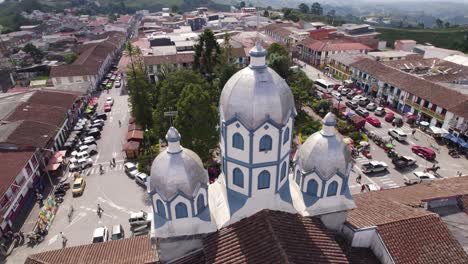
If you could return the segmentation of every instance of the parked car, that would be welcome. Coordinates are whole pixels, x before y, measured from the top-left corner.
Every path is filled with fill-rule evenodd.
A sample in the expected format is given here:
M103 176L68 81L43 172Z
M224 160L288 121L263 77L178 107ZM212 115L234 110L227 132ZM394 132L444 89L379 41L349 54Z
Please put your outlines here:
M431 181L437 178L432 174L427 172L419 171L417 171L413 173L414 178L409 178L405 176L404 179L404 183L407 185L411 185L423 182Z
M400 157L393 159L392 158L392 162L395 166L395 167L400 169L403 168L415 165L417 160L409 156L400 156Z
M384 107L377 107L375 110L374 114L377 116L383 116L387 113L386 112Z
M332 93L331 91L331 95L337 100L339 101L343 100L341 98L341 94L337 91L333 91Z
M365 117L365 118L369 116L369 112L367 110L360 108L359 108L355 110L356 114L361 115L359 116Z
M367 116L366 119L367 122L376 127L380 127L381 126L381 122L380 121L377 117L373 116Z
M80 195L82 195L84 191L86 184L85 178L79 177L77 178L76 178L72 186L72 193L73 197Z
M351 90L348 88L342 88L340 92L340 93L342 96L346 96Z
M121 83L118 79L115 83L115 88L120 88L121 87Z
M88 130L86 133L87 136L92 136L96 139L99 139L101 136L101 132L97 129L90 129L92 130Z
M107 227L103 226L104 227L99 227L94 230L93 234L93 238L92 243L99 243L108 241L108 231Z
M403 126L403 122L402 118L396 117L395 117L392 122L392 125L399 127L402 127Z
M385 115L384 120L387 122L392 122L395 117L393 112L389 112Z
M344 104L351 109L353 109L353 110L358 108L358 103L354 101L348 101Z
M149 214L143 211L135 213L131 213L129 220L130 228L132 232L133 236L137 236L146 234L150 231L151 223L153 218L153 214Z
M367 110L372 111L376 110L377 106L375 103L369 103L366 107Z
M146 182L148 177L148 175L142 172L138 173L137 173L135 177L135 180L139 185L146 186Z
M107 97L106 100L105 104L109 104L113 106L114 102L113 98L111 97Z
M366 98L365 97L361 95L357 95L353 97L352 100L353 101L360 102L358 101L362 98Z
M112 105L108 104L105 104L104 109L105 112L110 112L112 109Z
M375 184L371 183L366 183L368 184L363 184L361 188L361 191L364 192L379 191L380 189L380 187Z
M371 102L370 101L369 99L365 97L361 97L358 102L360 106L364 106L363 107L367 105L367 104Z
M436 156L435 152L429 148L420 146L414 146L411 148L412 152L425 159L430 161L435 160Z
M124 164L124 169L127 175L131 178L135 178L135 176L139 173L135 164L130 162L128 162Z
M93 124L88 127L88 130L94 129L95 128L101 131L104 125L103 123L95 123L97 124Z
M111 240L120 240L125 238L124 231L122 227L122 225L118 224L120 225L114 225L112 228Z
M91 127L93 125L99 124L104 125L105 121L101 119L95 119L91 121L90 123Z
M93 162L91 158L83 158L81 159L80 159L75 162L71 163L70 167L69 165L69 170L72 171L76 171L80 169L84 169L92 166L93 164Z
M105 113L101 113L103 114L95 114L94 116L94 120L98 119L105 120L103 121L107 120L107 114Z
M355 97L353 96L356 96L356 92L354 91L350 91L346 96L347 99L351 100Z
M86 159L90 157L90 155L89 153L85 151L81 151L80 146L79 148L71 153L71 158L69 162L72 164L77 162L77 161L82 159Z
M379 172L387 170L388 166L385 162L374 161L370 161L362 165L362 169L363 173L367 173L365 174Z
M388 134L392 137L396 139L401 142L404 141L406 141L407 137L407 134L402 131L403 130L397 129L392 128L388 130Z

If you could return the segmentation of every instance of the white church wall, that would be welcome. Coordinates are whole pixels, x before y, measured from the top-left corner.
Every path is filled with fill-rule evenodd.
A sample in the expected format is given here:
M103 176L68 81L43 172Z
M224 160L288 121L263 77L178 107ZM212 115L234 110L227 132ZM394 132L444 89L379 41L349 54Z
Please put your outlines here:
M289 164L289 157L288 157L282 161L279 166L279 184L278 189L279 189L286 183L289 176L289 169L290 171ZM283 165L284 162L286 165L286 178L285 176L282 180L281 177L281 169Z
M249 131L239 122L235 122L226 127L226 143L228 152L227 153L228 157L247 163L249 162L249 154L250 144ZM241 150L233 147L233 138L232 138L235 133L239 133L243 137L244 145L244 150ZM239 127L236 126L239 125Z
M272 162L277 161L278 157L278 148L279 132L277 128L270 124L266 123L266 124L257 129L254 133L253 144L253 163L259 163ZM268 151L259 151L260 143L260 139L265 135L269 135L272 139L272 150ZM264 128L267 127L267 129Z
M249 172L248 168L239 165L232 162L227 162L227 168L224 170L227 171L227 177L228 187L233 190L248 196L249 192ZM236 185L234 185L233 178L233 172L235 168L239 168L242 171L244 179L244 187L242 188Z
M280 157L283 157L290 151L291 147L293 132L293 118L290 118L287 124L283 129L281 141L282 148L281 146L281 152ZM289 128L289 138L288 142L284 143L284 134L286 130L286 128Z

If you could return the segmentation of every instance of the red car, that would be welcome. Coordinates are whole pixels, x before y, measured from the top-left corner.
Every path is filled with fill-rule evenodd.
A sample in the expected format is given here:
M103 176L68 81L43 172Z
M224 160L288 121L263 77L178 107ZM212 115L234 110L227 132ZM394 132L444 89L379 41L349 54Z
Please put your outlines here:
M112 109L112 105L110 104L105 104L104 107L104 112L110 112Z
M392 122L395 117L393 112L388 112L385 116L384 120L388 122Z
M417 155L426 159L430 161L435 160L436 156L435 152L432 150L426 147L416 146L414 146L411 148L413 153L417 154Z
M367 116L366 119L367 122L376 127L380 127L381 126L381 122L380 121L377 117L373 116Z

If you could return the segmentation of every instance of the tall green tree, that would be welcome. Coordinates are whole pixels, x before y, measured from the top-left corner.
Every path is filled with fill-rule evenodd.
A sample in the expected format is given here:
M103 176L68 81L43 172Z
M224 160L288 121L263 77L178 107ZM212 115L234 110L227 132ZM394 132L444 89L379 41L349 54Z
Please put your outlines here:
M440 28L444 27L443 26L443 21L439 18L437 18L436 21L437 26Z
M273 43L267 50L267 59L269 67L270 67L278 73L282 78L287 79L289 75L289 69L291 65L291 59L288 51L285 47L280 45L277 43Z
M265 17L269 17L270 15L270 14L268 10L264 10L263 15Z
M22 50L27 53L31 55L35 63L40 63L44 57L44 53L34 45L30 43L29 43L25 45Z
M152 125L153 93L152 88L146 76L146 74L141 67L136 67L134 71L127 72L129 76L127 86L128 84L129 100L132 106L131 109L133 117L135 117L137 123L146 129L146 128L150 129Z
M232 62L232 56L233 48L230 42L229 34L225 34L224 39L223 46L221 49L221 54L219 62L215 68L216 83L214 84L218 89L217 93L221 94L220 93L225 84L239 69L236 64Z
M210 157L209 150L214 148L218 141L218 131L217 133L216 128L218 117L216 107L210 103L210 95L206 89L200 85L196 84L189 84L184 88L180 97L177 103L177 107L178 113L175 120L175 125L182 135L181 142L182 145L194 151L205 161Z
M316 2L312 4L311 7L310 11L312 14L320 16L323 15L323 9L321 5L319 4L321 3Z
M300 12L305 14L309 13L309 6L307 4L303 3L299 4L298 8L300 11Z
M189 70L178 70L168 74L165 79L159 82L157 88L157 92L158 96L155 108L153 112L153 127L154 133L158 136L163 137L171 125L169 118L164 116L164 112L171 111L177 111L177 102L181 95L184 88L190 84L195 84L205 88L210 94L211 90L211 87L204 77L196 72ZM212 104L212 100L206 102Z
M217 42L213 32L209 29L205 29L203 33L199 37L198 43L194 47L195 51L193 69L199 72L204 75L210 80L211 80L214 68L219 61L220 50L220 46Z
M289 85L290 86L294 97L296 108L299 112L302 106L302 105L311 100L310 91L310 90L313 86L312 82L303 71L298 71L291 74L290 75L287 81Z

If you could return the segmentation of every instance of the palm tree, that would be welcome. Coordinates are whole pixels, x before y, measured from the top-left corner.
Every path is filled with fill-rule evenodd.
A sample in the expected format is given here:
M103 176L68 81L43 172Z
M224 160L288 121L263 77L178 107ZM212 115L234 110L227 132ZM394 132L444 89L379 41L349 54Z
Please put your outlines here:
M141 55L141 50L140 48L133 45L132 44L130 41L127 41L124 47L124 55L129 57L130 59L131 65L130 65L135 82L136 80L136 73L135 64L138 59ZM139 65L140 67L142 66L140 65Z

